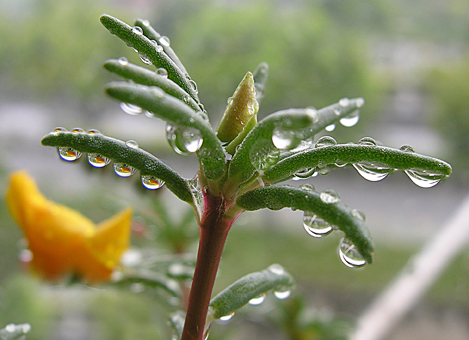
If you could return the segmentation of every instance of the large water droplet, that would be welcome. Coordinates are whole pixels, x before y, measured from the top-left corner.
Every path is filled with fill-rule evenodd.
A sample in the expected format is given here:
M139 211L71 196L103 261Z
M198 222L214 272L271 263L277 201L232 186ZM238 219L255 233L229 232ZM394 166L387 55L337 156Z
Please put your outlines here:
M139 26L135 26L133 27L132 28L132 33L136 34L137 35L142 35L143 33L143 29Z
M335 124L331 124L325 127L326 132L327 131L330 132L334 130L336 126Z
M169 77L168 76L168 73L166 69L164 68L157 68L156 73L157 74L165 78Z
M270 141L264 140L260 140L250 149L250 159L251 163L257 170L262 171L267 169L274 165L278 162L280 156L280 152L277 148L273 147Z
M315 145L316 148L323 147L333 146L337 145L337 142L333 137L329 136L324 136L319 139L318 140Z
M364 163L357 163L352 165L362 177L369 181L375 182L383 179L387 177L391 173L392 169L386 166L382 166L375 164L362 162Z
M122 163L114 163L113 167L116 174L121 177L129 177L133 175L136 171L136 169L126 164Z
M182 155L185 155L196 152L199 150L203 143L203 139L198 129L183 127L177 127L167 124L166 129L166 136L169 143L175 152Z
M232 312L231 314L221 317L220 318L219 320L223 321L227 321L231 319L234 315L236 313Z
M146 188L151 190L155 190L161 188L165 183L165 182L153 176L147 175L143 175L145 176L141 176L142 185Z
M305 211L303 218L303 225L305 230L309 235L314 237L319 238L329 235L334 229L329 223L320 218L312 212Z
M410 169L404 171L408 177L412 180L413 183L420 187L425 188L430 188L436 185L443 179L446 177L445 175L436 173L432 173L425 170Z
M288 298L291 294L291 291L287 289L283 290L274 291L274 296L279 299L284 299Z
M340 197L338 193L334 190L332 189L328 189L320 193L320 198L324 203L328 204L332 204L340 202Z
M358 144L361 145L377 146L377 143L373 138L369 137L364 137L359 140Z
M131 104L123 102L120 105L121 109L126 113L130 115L138 115L142 113L143 112L142 108L136 105Z
M83 133L87 132L83 129L78 127L77 128L73 128L72 131L74 133Z
M112 159L110 159L99 154L93 153L91 153L87 155L87 158L90 165L97 168L101 168L109 164L111 160Z
M358 251L353 243L347 238L343 238L340 243L339 248L339 256L341 260L347 267L352 268L360 268L364 266L366 262L362 255Z
M307 183L309 184L306 184L300 185L300 189L310 192L315 192L315 187L311 184Z
M125 145L130 148L134 149L138 149L139 147L138 143L136 141L132 140L129 140L125 142Z
M301 139L298 132L290 130L284 130L280 128L274 128L272 135L272 142L276 148L283 150L290 150L296 147L300 143Z
M339 100L339 106L343 107L347 107L350 103L350 100L347 98L343 98Z
M86 132L89 134L95 135L100 134L102 133L98 130L96 129L90 129Z
M125 66L128 65L128 61L127 58L123 57L119 57L121 58L118 58L118 62L121 66Z
M148 57L142 53L139 53L139 57L140 59L144 64L151 65L152 63Z
M64 132L69 131L65 128L61 127L57 127L52 131L55 132Z
M78 151L68 147L58 147L57 150L60 157L62 159L66 161L74 161L80 158L82 154L82 153Z
M170 46L170 39L166 36L161 36L159 39L160 44L167 47Z
M359 112L360 111L356 110L354 111L345 117L341 118L340 121L341 124L346 127L351 127L355 125L356 125L359 120Z
M265 293L262 294L250 300L249 303L251 305L259 305L263 303L265 299L266 296Z
M283 275L285 272L284 268L281 265L277 264L273 264L268 267L268 270L277 275Z
M312 168L305 168L300 170L295 173L293 178L291 179L295 180L308 179L306 178L314 177L318 175L318 173L314 167L310 167Z

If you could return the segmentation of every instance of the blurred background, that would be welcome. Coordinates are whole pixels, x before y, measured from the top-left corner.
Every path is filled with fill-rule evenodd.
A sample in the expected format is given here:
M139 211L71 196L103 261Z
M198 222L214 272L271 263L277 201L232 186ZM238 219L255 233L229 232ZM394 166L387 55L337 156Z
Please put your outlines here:
M157 31L171 38L171 45L198 86L200 97L214 126L218 123L227 101L245 73L264 61L270 65L270 74L258 118L288 107L325 107L344 97L365 97L360 121L353 129L340 126L330 133L339 143L354 142L367 135L390 147L411 144L416 152L444 159L453 165L453 176L431 189L419 189L401 172L375 184L365 181L352 168L333 171L328 175L306 180L320 190L335 188L346 205L364 211L376 245L376 263L356 272L343 266L337 256L338 234L321 241L307 236L302 227L302 213L289 211L245 213L235 224L225 250L216 287L217 292L244 274L262 269L275 262L287 267L296 279L302 302L319 316L318 325L327 325L332 316L353 322L421 247L442 229L468 191L469 166L469 2L461 0L435 1L399 0L230 1L70 0L0 0L0 233L0 328L10 322L30 322L34 328L29 339L141 339L168 338L164 317L157 301L149 301L144 294L94 292L85 299L62 295L62 286L54 291L26 275L18 256L22 235L7 212L4 197L10 171L27 169L47 197L78 210L98 223L126 205L144 208L153 193L141 193L137 179L119 179L110 168L92 169L83 159L70 165L59 160L55 149L40 146L40 139L55 127L94 129L121 140L135 139L141 147L157 155L187 179L194 175L198 166L195 157L175 156L164 138L164 122L126 115L115 102L104 95L104 84L116 78L101 68L105 59L123 57L142 66L137 54L100 25L99 16L105 12L132 25L136 18L146 18ZM463 251L420 302L387 339L469 339L469 252ZM253 338L294 339L281 321L281 312L270 303L248 311L224 325L214 325L212 338L237 339ZM173 201L163 188L157 197L170 203L176 214L188 208ZM335 335L315 337L314 333L303 339L336 339ZM164 249L156 237L153 243Z

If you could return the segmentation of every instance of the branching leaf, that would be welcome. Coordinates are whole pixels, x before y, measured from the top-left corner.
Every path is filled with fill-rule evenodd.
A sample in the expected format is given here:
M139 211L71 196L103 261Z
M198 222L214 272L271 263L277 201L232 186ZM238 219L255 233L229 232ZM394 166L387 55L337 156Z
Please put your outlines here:
M200 111L200 107L193 98L188 95L181 87L166 77L160 75L143 67L138 66L122 60L111 59L105 62L104 67L109 71L138 84L149 86L155 86L160 88L165 92L170 95L181 100L191 107L194 111Z
M347 207L338 201L325 200L321 194L311 190L287 186L266 186L251 190L238 197L236 204L243 209L251 211L266 208L273 210L278 210L287 207L313 213L331 225L336 226L345 233L346 237L353 242L359 252L368 263L372 263L373 247L369 232L364 223L363 218Z
M225 167L225 155L221 143L208 123L202 116L194 112L194 110L182 101L166 94L159 88L140 85L135 85L124 82L115 82L108 84L106 91L112 97L124 102L136 105L155 114L155 115L173 125L184 128L197 129L200 133L203 139L203 143L197 153L205 175L209 179L216 180L220 178L224 175Z
M168 74L168 78L172 80L188 93L196 102L200 102L197 94L197 90L195 84L188 76L185 71L181 70L175 62L164 52L164 48L156 43L151 41L148 37L143 34L143 28L139 26L139 29L134 28L127 24L113 17L106 14L103 14L100 18L101 23L110 31L110 33L115 35L125 42L129 46L135 48L139 53L150 61L156 68L165 68Z
M23 324L16 324L10 323L12 324L8 324L5 328L1 329L0 330L0 340L8 340L25 339L25 335L31 330L31 326L27 323Z
M97 154L110 159L116 162L126 164L140 171L141 176L148 175L153 176L165 182L169 190L173 192L180 199L194 206L193 199L188 182L173 170L154 156L147 152L141 149L128 146L125 142L99 134L81 133L62 131L56 131L45 136L41 141L42 145L57 147L68 147L83 153L93 154Z
M426 171L428 176L438 180L444 179L451 174L452 170L451 166L447 163L438 159L413 152L386 147L373 145L347 144L341 145L333 145L307 149L283 159L273 166L265 171L261 179L268 183L275 183L283 181L290 178L299 170L337 164L375 164L389 169L389 171L400 170L409 170Z
M212 313L214 319L218 319L224 316L230 315L248 303L253 299L263 295L269 291L288 291L293 285L293 280L289 273L284 270L282 266L275 264L262 271L249 274L240 279L225 289L212 299L210 303L210 313Z

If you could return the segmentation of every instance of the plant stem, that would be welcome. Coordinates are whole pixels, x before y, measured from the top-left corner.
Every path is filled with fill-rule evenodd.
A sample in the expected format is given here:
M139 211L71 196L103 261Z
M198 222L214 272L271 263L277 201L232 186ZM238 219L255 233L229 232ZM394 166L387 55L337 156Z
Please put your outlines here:
M204 210L199 228L200 232L200 236L198 252L196 264L191 290L189 297L186 319L181 340L202 340L204 333L204 328L208 309L215 279L227 235L235 219L226 219L225 212L226 203L223 197L214 197L210 193L206 193Z

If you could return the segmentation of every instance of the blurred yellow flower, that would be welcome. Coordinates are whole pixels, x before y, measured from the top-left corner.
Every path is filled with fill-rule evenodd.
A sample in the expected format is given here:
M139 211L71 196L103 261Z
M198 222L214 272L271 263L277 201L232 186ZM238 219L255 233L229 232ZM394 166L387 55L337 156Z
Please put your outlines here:
M97 225L76 211L48 200L42 195L33 179L24 171L19 171L11 174L6 200L11 213L23 231L28 242L29 249L33 255L31 262L32 269L44 278L54 280L68 274L73 274L87 281L95 283L108 280L113 270L119 262L121 255L129 246L132 209L128 208L111 218Z

